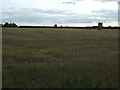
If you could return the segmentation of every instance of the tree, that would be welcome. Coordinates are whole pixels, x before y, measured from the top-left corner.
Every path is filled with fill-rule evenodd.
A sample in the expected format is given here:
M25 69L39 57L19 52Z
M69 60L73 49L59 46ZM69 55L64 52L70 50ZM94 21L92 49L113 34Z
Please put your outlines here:
M11 23L11 27L18 27L15 23Z
M6 22L3 26L4 27L19 27L14 23L10 23Z
M57 27L57 24L55 24L54 27Z
M111 26L107 26L110 28L111 28Z
M5 27L10 27L10 24L8 22L4 22L6 23L2 26Z

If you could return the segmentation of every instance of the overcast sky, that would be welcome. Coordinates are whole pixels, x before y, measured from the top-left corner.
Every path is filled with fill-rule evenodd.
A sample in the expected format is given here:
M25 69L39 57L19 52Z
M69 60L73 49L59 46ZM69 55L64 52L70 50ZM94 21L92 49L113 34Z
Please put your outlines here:
M104 24L104 26L118 26L118 1L120 0L0 0L0 4L1 8L0 12L2 12L2 17L0 14L0 18L2 21L2 23L7 22L14 22L18 24L19 25L51 25L58 24L58 26L62 26L60 25L67 26L90 26L97 25L98 22L103 22Z

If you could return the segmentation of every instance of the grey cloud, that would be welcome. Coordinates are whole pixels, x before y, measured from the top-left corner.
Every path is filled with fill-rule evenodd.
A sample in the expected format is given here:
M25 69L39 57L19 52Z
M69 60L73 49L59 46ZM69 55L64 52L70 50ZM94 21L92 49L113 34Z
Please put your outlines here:
M120 1L118 3L120 6Z
M120 0L98 0L96 1L107 2L118 2ZM97 0L93 0L95 1Z
M15 11L13 10L10 11L8 10L2 12L3 14L3 16L9 16L5 18L2 18L2 22L7 22L5 21L14 22L26 22L27 24L27 22L31 23L35 22L36 23L43 23L52 22L50 23L55 22L59 23L62 21L58 19L62 18L63 17L58 15L62 15L64 12L65 11L49 10L35 9L29 9L25 8L23 9L19 9ZM56 14L59 16L54 16L54 14Z
M37 12L49 14L63 14L67 11L59 10L47 10L39 9L33 8L35 9L31 9L32 11Z
M70 4L75 5L77 1L84 1L82 0L71 0L73 1L66 2L62 2L62 4Z
M4 16L8 16L4 18L4 17L2 18L2 22L7 22L5 21L13 22L17 22L15 23L19 22L32 23L36 23L41 25L42 23L42 25L46 23L55 24L53 23L61 24L65 23L67 24L72 23L76 24L74 23L87 23L98 22L102 20L96 17L105 18L105 19L101 21L105 22L110 21L114 21L118 19L116 17L117 11L111 10L105 10L95 11L91 12L93 13L92 15L86 14L71 13L68 11L55 10L51 10L35 9L36 8L30 9L25 8L21 9L20 8L18 9L13 9L11 10L7 9L2 12L3 13L3 17ZM90 17L94 17L95 18L90 18Z
M74 17L65 19L65 21L63 22L68 23L91 23L98 20L94 19L90 19L86 17L87 18L72 18Z
M76 1L84 1L82 0L73 0Z
M98 10L100 11L95 10L91 12L93 13L91 14L77 14L79 15L75 14L72 14L68 19L68 16L65 20L66 23L72 22L73 23L87 23L98 22L102 21L103 22L107 22L118 21L118 11L116 10Z
M75 2L64 2L61 4L70 4L75 5Z
M120 0L94 0L94 1L100 1L100 2L119 2ZM85 1L85 0L73 0L73 1ZM87 0L86 1L87 1Z
M107 10L103 9L105 10L94 11L96 10L92 11L95 15L96 12L97 16L96 14L97 18L98 16L104 18L106 18L107 21L117 21L118 19L118 10Z

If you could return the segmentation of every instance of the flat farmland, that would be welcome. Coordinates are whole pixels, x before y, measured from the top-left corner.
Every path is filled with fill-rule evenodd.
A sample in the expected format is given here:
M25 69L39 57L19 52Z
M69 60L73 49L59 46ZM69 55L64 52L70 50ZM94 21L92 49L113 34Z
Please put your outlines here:
M2 80L3 88L114 88L118 87L118 79L117 75L118 71L118 30L93 30L71 29L49 28L3 28L2 33L2 71Z

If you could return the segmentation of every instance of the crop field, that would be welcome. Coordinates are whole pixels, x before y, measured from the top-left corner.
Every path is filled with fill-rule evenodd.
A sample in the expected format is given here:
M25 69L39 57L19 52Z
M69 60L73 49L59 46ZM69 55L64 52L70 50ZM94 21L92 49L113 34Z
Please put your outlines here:
M2 82L3 88L117 88L118 86L118 74L117 76L118 70L118 30L93 30L71 29L49 28L3 28L2 35L2 71L2 78Z

